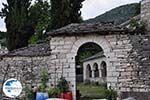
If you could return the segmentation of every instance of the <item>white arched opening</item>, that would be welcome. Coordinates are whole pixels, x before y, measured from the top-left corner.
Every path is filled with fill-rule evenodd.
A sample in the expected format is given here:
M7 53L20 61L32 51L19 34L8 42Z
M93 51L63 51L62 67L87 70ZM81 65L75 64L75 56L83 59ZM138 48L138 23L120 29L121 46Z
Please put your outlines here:
M99 73L98 64L96 63L95 62L93 66L94 72L94 78L98 78L99 77Z
M86 67L86 72L85 76L86 74L86 79L88 79L92 77L92 72L90 64L89 63Z
M107 65L105 61L102 61L101 66L101 76L105 78L107 77Z

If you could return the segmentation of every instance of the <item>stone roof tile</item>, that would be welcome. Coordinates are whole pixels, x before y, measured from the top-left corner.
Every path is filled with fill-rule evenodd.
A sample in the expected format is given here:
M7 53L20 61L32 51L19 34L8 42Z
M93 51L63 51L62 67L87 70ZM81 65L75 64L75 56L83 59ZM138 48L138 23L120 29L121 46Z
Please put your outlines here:
M97 33L101 35L110 34L112 31L112 33L115 32L124 32L122 33L127 32L131 31L126 28L121 27L117 26L113 25L115 24L109 23L79 23L81 24L73 23L75 24L71 24L56 30L54 30L50 32L46 33L51 36L66 35L73 35L77 34L79 35L78 33L84 34L87 33Z
M24 56L22 57L27 56L47 56L51 54L51 51L50 46L48 42L44 42L44 43L37 44L29 47L26 47L14 50L14 51L9 52L6 54L1 55L2 57L7 56Z

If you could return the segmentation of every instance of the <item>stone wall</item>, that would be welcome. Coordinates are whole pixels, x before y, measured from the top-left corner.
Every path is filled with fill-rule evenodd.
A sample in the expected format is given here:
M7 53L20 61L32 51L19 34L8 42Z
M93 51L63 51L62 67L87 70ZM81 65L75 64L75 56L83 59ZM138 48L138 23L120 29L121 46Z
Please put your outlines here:
M150 31L150 0L142 0L141 5L141 20L145 22L147 27L146 26L147 31Z
M51 87L56 86L63 73L63 69L62 69L64 65L59 64L60 66L58 67L56 66L58 62L51 62L55 59L57 59L54 56L50 57L51 56L35 57L20 57L14 56L16 57L5 57L1 59L0 64L0 79L2 83L4 79L5 80L12 78L18 79L22 84L23 86L27 85L31 87L32 86L36 86L36 87L40 85L40 81L39 76L42 68L43 70L43 68L47 69L49 77L49 82L48 80L47 86ZM71 83L70 85L69 83L70 87L72 87ZM64 73L67 74L69 73ZM69 82L70 83L71 79Z
M110 55L108 59L109 59L109 62L107 62L107 65L110 64L108 68L108 72L107 75L108 75L107 79L108 83L112 88L116 87L115 90L120 91L122 91L119 86L120 84L121 82L121 84L125 82L128 82L129 79L126 76L126 80L124 77L125 75L129 75L130 77L130 70L124 70L130 62L128 60L128 54L129 56L128 51L129 53L132 49L133 48L130 42L130 39L128 35L116 35L114 38L109 38L107 39L111 45L112 50L109 55ZM113 42L112 40L113 39Z
M106 57L107 69L107 80L108 84L119 93L122 92L122 93L135 92L149 92L150 90L150 80L149 82L150 76L150 70L149 65L150 65L149 61L150 57L150 44L150 36L142 35L107 35L100 35L96 34L92 33L94 34L90 34L82 36L83 35L77 36L58 36L51 38L50 43L51 47L50 47L52 51L50 56L38 56L32 57L28 56L24 57L18 56L10 57L6 56L2 58L1 57L0 64L0 77L2 80L5 74L5 71L8 67L8 72L5 79L12 78L16 78L22 82L23 83L29 83L29 85L32 81L34 85L38 84L39 82L39 78L38 76L41 68L44 67L48 70L49 74L49 85L53 84L54 85L57 83L58 79L62 76L66 78L69 83L70 87L70 90L72 90L74 96L74 100L76 99L76 76L75 57L77 54L78 50L82 45L86 43L91 42L98 44L103 50Z
M53 83L51 83L52 78L53 79L55 79L53 73L54 75L55 70L53 66L55 65L50 62L51 60L49 56L44 56L46 57L7 57L1 58L0 65L1 69L0 67L0 79L3 80L5 74L5 80L9 78L15 78L19 80L24 83L31 84L32 84L32 81L34 86L35 84L35 83L39 84L39 72L40 72L42 68L46 68L47 69L49 74L49 79L51 80L49 80L51 84L55 84Z
M127 53L129 54L127 58L127 59L130 63L125 66L127 67L123 68L120 74L121 81L120 79L118 86L119 84L120 89L122 92L126 92L125 95L132 96L137 98L136 100L145 100L147 99L138 98L139 96L138 94L142 93L146 93L144 95L149 98L149 94L148 93L150 90L150 67L149 69L150 61L150 36L148 35L132 35L134 36L129 36L133 47L131 51Z
M121 100L126 98L129 97L129 96L134 98L134 100L150 100L150 94L149 96L150 92L122 92L122 98L121 96L122 99Z

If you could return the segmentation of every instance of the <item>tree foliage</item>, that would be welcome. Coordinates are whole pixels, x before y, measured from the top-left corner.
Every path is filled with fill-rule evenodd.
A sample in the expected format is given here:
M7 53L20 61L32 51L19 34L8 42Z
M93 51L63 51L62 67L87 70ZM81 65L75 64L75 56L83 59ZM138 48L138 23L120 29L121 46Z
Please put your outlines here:
M7 43L7 48L11 51L28 45L28 43L32 43L31 44L38 42L37 41L45 39L45 32L50 30L60 28L71 23L77 23L81 22L81 12L80 10L82 6L82 2L85 0L50 0L50 4L45 0L36 0L35 3L36 4L31 5L31 0L7 0L7 3L9 4L3 4L4 8L2 10L2 15L5 16L5 21L7 30L6 39Z
M69 4L68 0L51 0L51 22L50 26L48 30L52 29L56 29L64 26L70 23L69 19L68 21L69 17L69 11L70 9L68 4Z
M85 0L70 0L70 6L71 10L70 13L70 17L71 23L80 23L82 20L81 15L81 11L80 10L82 7L82 2Z
M55 29L60 28L71 23L77 23L81 22L81 13L80 9L82 8L82 2L85 0L51 0L51 23L49 29L49 30L51 29Z
M32 26L29 21L29 14L30 0L7 0L7 3L9 4L3 4L4 8L3 7L2 11L6 16L5 20L7 31L6 37L7 43L6 42L8 50L12 51L12 50L23 47L28 45L28 40L30 37L34 32L34 30Z
M46 33L45 35L46 30L48 27L48 26L51 22L50 11L51 7L49 3L46 1L41 0L37 0L34 2L36 3L32 5L30 9L30 19L32 23L32 27L33 25L35 30L34 36L33 34L29 41L29 44L34 44L41 40L44 40L46 37Z
M0 30L0 45L4 46L5 48L6 44L6 32L1 32Z

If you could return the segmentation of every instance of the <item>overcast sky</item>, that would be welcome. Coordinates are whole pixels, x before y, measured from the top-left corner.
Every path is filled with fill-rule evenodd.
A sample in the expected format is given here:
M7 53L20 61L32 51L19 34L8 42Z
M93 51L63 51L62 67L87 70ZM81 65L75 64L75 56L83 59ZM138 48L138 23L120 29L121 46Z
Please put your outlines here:
M81 9L82 13L82 15L83 19L87 19L96 17L96 16L101 14L114 8L122 5L132 3L142 1L140 0L85 0L83 3L83 8ZM6 30L5 26L4 21L3 19L0 19L0 30L2 31L6 31ZM2 6L2 2L6 2L6 0L0 0L0 10Z

